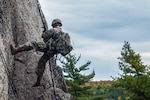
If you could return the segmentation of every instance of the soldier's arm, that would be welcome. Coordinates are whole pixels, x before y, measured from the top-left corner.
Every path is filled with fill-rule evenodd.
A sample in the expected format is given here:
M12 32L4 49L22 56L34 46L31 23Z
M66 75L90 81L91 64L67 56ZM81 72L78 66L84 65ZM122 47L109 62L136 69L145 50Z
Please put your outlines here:
M54 33L53 29L51 29L47 31L42 33L42 37L44 40L44 42L48 41L53 35Z

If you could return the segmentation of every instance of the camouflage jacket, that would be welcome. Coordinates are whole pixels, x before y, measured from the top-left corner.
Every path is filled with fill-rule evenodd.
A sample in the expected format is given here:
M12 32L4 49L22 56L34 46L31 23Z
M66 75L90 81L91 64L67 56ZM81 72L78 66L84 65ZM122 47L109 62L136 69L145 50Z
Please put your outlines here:
M68 54L69 52L70 54L70 52L73 48L71 44L70 37L68 34L68 33L63 32L60 28L60 30L55 28L53 28L47 31L42 34L42 37L47 46L48 46L49 50L56 50L56 52L62 54L64 56Z
M42 37L45 43L49 42L47 41L51 39L55 40L59 38L61 32L62 33L63 33L62 30L56 29L57 28L53 28L49 30L43 33L42 32Z

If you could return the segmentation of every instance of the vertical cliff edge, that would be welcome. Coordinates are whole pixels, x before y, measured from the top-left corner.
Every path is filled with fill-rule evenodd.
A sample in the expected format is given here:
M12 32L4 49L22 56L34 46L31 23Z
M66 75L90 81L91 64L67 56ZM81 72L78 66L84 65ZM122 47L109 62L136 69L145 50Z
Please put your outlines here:
M25 52L22 52L12 56L10 52L9 44L12 43L16 46L25 43L25 42L34 40L35 41L42 41L41 34L43 30L43 26L44 24L47 29L47 23L45 19L39 4L38 0L0 0L0 100L71 100L71 96L68 92L63 75L61 68L57 66L56 61L54 56L47 64L42 81L43 86L34 88L32 88L32 86L36 81L36 74L35 72L39 58L42 56L42 53L36 52L34 50Z

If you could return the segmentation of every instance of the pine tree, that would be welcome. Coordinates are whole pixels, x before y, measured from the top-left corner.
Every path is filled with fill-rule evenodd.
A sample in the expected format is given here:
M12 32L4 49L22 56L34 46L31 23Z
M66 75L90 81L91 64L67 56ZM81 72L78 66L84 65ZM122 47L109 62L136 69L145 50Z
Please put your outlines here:
M148 68L148 66L143 64L142 60L140 55L135 53L128 42L125 42L125 43L122 49L121 53L121 57L117 58L121 61L119 61L119 66L120 70L124 73L120 74L120 77L117 77L114 86L120 87L126 90L128 94L128 95L125 96L128 97L132 100L149 100L150 98L150 76Z
M84 84L90 81L95 75L94 69L93 72L91 74L87 75L80 73L89 69L88 66L92 63L89 61L87 61L87 63L79 67L76 66L77 62L80 60L81 56L81 55L78 57L74 56L76 55L67 54L69 55L65 56L63 60L60 60L62 64L63 67L62 68L65 75L64 75L66 80L66 84L67 82L69 92L73 95L74 99L76 97L85 97L89 95L90 95L91 91L90 92L91 87Z

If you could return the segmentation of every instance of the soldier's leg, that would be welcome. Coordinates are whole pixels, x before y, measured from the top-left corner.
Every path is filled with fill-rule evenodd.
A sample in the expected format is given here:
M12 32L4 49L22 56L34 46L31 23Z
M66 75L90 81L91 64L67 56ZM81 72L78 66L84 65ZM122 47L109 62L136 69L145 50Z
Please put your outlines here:
M19 52L32 50L34 48L32 46L24 45L18 46L20 47L15 47L11 44L10 43L11 54L14 55Z
M14 55L19 52L26 51L28 51L34 49L37 51L45 52L46 48L47 50L46 44L42 42L41 42L32 41L28 42L22 45L20 45L17 47L15 47L11 44L10 43L11 54Z
M40 59L38 63L38 68L36 74L37 72L37 79L36 83L31 87L34 87L41 86L41 81L45 68L46 63L50 58L54 56L55 53L52 51L51 52L47 54L48 53L44 53L42 57Z

